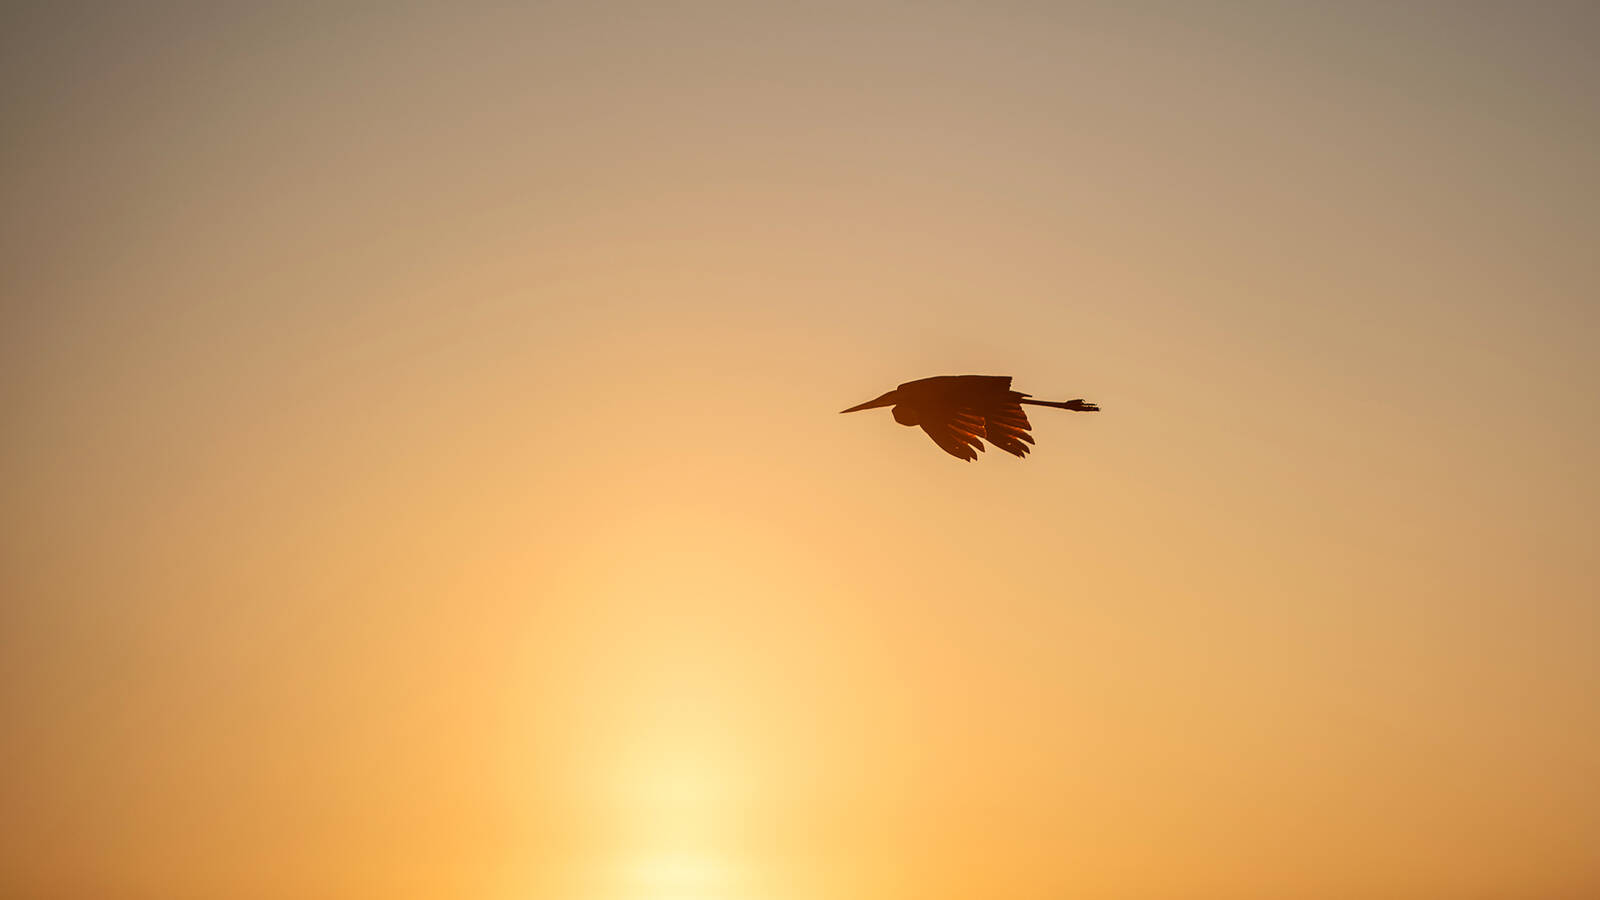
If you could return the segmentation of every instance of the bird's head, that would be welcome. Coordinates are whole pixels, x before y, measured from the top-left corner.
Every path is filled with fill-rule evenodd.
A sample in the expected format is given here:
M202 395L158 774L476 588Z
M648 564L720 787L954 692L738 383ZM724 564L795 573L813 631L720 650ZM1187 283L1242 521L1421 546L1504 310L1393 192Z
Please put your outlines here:
M895 405L898 401L897 391L891 391L882 395L875 399L841 411L841 414L869 409Z

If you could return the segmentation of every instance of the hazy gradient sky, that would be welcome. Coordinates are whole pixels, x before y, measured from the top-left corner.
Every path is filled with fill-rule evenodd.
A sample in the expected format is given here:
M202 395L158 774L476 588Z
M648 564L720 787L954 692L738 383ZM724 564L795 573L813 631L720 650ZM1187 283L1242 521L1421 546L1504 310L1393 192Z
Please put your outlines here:
M1586 3L880 4L851 2L484 5L48 5L0 13L0 413L0 893L8 897L659 900L1436 900L1600 897L1600 573L1596 570L1600 8ZM1037 410L1035 455L958 463L884 413L834 414L912 377L963 372L1014 374L1022 391L1103 403L1096 417Z

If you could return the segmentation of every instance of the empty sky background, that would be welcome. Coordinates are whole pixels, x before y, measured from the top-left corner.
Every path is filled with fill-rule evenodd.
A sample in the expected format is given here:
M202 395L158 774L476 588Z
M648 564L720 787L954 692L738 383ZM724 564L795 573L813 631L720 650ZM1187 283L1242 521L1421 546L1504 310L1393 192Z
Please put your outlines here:
M8 5L0 21L0 723L0 893L8 897L665 900L1574 898L1600 896L1600 578L1596 570L1600 15L1585 3L850 3L458 5ZM834 414L914 377L965 372L1009 374L1036 396L1102 402L1098 416L1035 410L1037 452L960 464L884 413Z

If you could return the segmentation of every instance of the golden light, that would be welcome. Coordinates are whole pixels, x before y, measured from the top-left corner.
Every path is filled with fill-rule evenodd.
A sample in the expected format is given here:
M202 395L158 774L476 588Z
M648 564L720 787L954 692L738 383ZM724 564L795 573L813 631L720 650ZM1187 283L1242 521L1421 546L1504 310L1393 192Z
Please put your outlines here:
M1600 897L1600 572L1592 562L1600 499L1597 265L1600 3L624 3L220 4L0 4L0 272L0 723L0 897L129 897L181 900L841 900ZM1040 396L1099 400L1099 416L1036 415L1037 453L958 463L886 413L836 414L898 383L939 374L1009 375Z
M607 864L603 894L623 900L715 900L734 896L742 881L735 847L737 772L732 755L696 731L699 725L691 720L669 732L659 727L637 729L631 751L608 766L612 777L606 810L613 821L614 844Z
M725 861L712 856L687 853L662 853L640 857L621 866L621 892L625 900L718 900L736 897L739 886L738 870Z

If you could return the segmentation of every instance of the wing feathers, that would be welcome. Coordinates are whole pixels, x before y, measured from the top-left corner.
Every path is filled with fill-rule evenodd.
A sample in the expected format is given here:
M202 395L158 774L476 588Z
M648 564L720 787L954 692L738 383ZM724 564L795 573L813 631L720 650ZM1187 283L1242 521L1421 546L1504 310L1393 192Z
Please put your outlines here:
M1025 413L1017 401L1022 395L1007 390L997 395L961 398L968 402L933 421L921 422L921 427L938 446L955 457L969 461L976 458L977 452L985 451L984 438L998 448L1020 458L1026 457L1035 441L1030 433L1031 425Z
M966 432L961 432L944 423L924 423L920 426L939 447L957 458L970 461L976 458L977 452L984 449L982 442L975 436Z
M908 406L914 413L908 420L916 421L936 444L947 453L964 460L974 460L978 452L986 450L985 441L1014 456L1025 457L1034 443L1028 418L1018 401L1030 396L1011 390L1010 376L937 376L903 384L896 389L900 404Z

